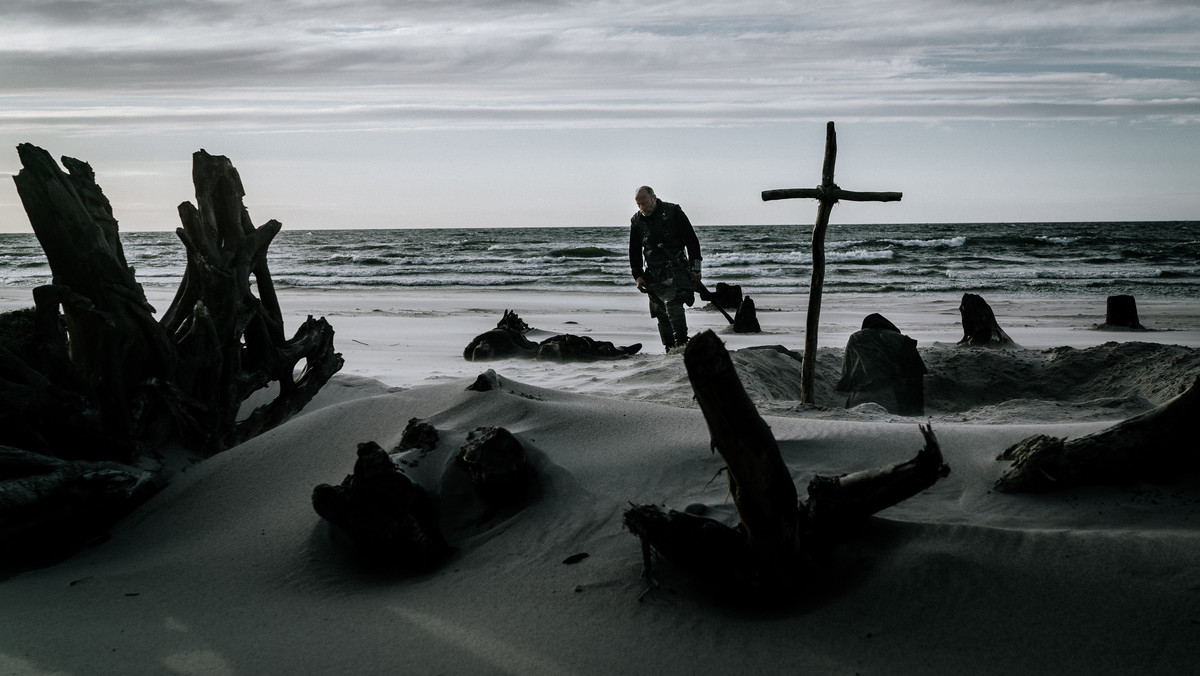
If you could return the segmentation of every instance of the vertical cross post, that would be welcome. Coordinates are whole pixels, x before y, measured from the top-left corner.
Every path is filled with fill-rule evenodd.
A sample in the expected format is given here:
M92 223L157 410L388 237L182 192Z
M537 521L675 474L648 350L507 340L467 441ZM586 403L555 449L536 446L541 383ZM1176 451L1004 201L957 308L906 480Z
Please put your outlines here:
M834 182L834 172L837 150L836 135L834 121L827 122L826 142L821 184L816 189L804 188L768 190L762 192L762 201L802 198L815 198L820 202L812 237L812 255L813 259L805 337L805 346L802 358L801 379L801 403L814 404L813 387L821 300L825 269L824 240L830 214L834 205L840 199L852 201L899 201L903 197L901 192L857 192L840 189Z

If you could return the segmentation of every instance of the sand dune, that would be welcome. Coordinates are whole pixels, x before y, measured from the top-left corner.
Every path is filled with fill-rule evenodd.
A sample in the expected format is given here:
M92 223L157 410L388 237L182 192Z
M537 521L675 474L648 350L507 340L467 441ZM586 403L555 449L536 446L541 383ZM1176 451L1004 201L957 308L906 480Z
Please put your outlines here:
M825 673L832 674L1187 673L1200 657L1200 479L1185 477L1175 484L1088 488L1050 495L1007 495L991 491L1000 450L1033 433L1080 436L1165 399L1199 368L1194 348L1200 324L1183 325L1164 343L1139 341L1143 334L1079 341L1074 349L1032 349L981 354L931 343L955 341L953 323L907 324L924 339L930 417L952 474L928 491L883 512L839 543L828 565L794 604L767 612L751 609L664 563L657 569L663 587L645 594L639 543L620 526L626 503L705 504L721 520L737 519L702 417L691 401L679 356L653 354L571 368L534 362L462 363L461 345L494 322L490 307L439 316L441 343L434 349L434 323L377 321L366 297L340 337L348 363L382 364L385 341L403 365L369 378L348 367L304 413L271 432L193 467L115 528L110 539L56 566L0 581L0 674L300 673L609 674ZM441 443L425 457L407 457L409 476L441 496L443 526L457 552L436 572L414 576L365 566L335 540L309 504L314 485L339 482L352 468L358 442L373 440L391 449L413 416L436 426ZM917 422L871 408L842 410L826 379L816 408L795 403L796 362L790 354L745 343L799 345L794 329L763 336L728 336L743 380L763 411L798 486L815 473L842 473L908 459L922 444ZM540 489L523 507L487 517L451 460L471 429L503 425L526 446L537 468ZM600 301L581 314L548 302L526 320L552 330L569 325L624 344L653 328L639 310L607 312ZM504 386L497 392L467 391L475 374L495 368ZM839 341L820 358L824 374L840 369ZM301 310L324 301L305 297L288 301ZM919 307L904 306L895 315L922 317ZM1062 346L1083 332L1058 330Z

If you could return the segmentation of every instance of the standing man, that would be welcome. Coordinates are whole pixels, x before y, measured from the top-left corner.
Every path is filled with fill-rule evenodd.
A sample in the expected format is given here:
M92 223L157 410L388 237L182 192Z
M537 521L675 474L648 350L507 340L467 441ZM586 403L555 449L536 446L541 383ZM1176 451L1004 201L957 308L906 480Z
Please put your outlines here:
M679 205L658 200L650 186L642 186L634 193L638 211L631 219L629 257L632 274L640 291L648 294L651 316L657 319L658 333L667 351L686 345L689 336L683 304L692 305L695 299L694 291L701 279L701 254L699 242L692 225Z

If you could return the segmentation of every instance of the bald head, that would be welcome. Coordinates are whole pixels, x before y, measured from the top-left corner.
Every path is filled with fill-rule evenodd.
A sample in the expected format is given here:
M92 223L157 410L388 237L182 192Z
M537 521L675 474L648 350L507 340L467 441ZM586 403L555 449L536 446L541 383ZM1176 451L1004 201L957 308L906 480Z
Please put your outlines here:
M657 199L652 188L648 186L640 186L635 193L635 201L640 213L644 216L649 216L654 210L657 203Z

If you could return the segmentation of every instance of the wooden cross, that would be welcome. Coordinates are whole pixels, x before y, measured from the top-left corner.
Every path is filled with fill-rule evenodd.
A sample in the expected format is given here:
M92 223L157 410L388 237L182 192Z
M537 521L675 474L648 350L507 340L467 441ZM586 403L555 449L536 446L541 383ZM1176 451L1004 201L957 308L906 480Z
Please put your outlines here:
M824 247L824 238L830 214L834 205L839 199L853 201L899 201L903 197L901 192L857 192L840 189L833 181L837 149L834 121L827 122L827 133L821 185L815 188L780 189L762 191L762 201L801 198L816 198L820 203L812 237L812 252L813 260L804 349L801 373L801 403L814 403L813 392L813 383L817 345L817 335L825 264Z

